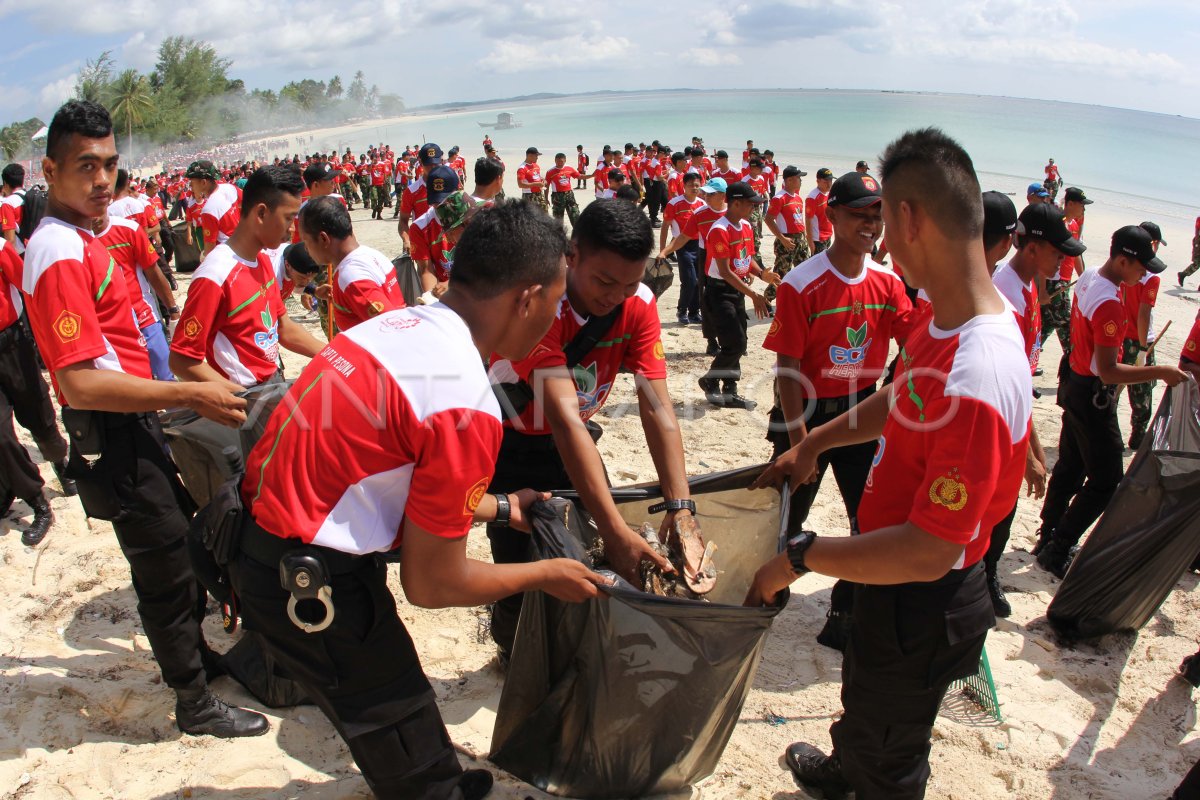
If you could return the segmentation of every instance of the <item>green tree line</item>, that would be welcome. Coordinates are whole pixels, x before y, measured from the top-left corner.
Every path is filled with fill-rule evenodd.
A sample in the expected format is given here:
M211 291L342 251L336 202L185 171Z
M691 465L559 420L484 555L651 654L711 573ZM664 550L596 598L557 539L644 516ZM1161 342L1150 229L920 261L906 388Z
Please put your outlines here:
M122 149L132 155L135 139L145 147L207 139L226 140L238 133L276 129L293 125L337 123L355 118L394 115L405 110L401 96L381 92L377 85L368 86L363 71L356 72L345 88L341 76L335 74L328 81L304 80L290 82L276 91L268 89L248 90L242 80L229 77L232 60L221 57L210 43L182 36L172 36L161 42L155 66L147 75L131 68L119 69L109 50L86 62L79 73L74 90L75 97L100 102L110 110ZM30 156L34 149L29 139L44 123L35 118L0 128L0 149L8 160Z

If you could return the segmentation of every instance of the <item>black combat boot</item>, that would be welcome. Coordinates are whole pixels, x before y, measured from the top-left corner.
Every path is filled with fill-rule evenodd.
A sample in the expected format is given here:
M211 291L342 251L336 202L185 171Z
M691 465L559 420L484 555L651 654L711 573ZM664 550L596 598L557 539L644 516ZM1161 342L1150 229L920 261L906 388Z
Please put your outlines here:
M229 705L205 688L199 689L177 690L176 719L177 725L182 732L195 735L210 735L220 738L233 738L263 735L269 730L269 723L265 716L256 712Z

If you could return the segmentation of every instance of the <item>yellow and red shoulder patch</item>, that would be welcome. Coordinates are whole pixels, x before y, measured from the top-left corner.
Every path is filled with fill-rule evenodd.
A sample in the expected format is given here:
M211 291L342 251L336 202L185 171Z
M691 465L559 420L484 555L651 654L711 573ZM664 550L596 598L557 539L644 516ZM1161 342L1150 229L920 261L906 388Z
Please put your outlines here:
M68 343L79 338L81 330L81 326L82 320L80 316L68 310L63 310L56 320L53 327L60 340L64 343Z
M479 506L486 491L489 484L489 478L483 477L468 490L465 501L464 510L464 516L472 516Z
M1104 324L1103 330L1104 334L1109 337L1114 337L1117 333L1117 324L1111 320Z
M663 345L661 341L655 343L653 351L654 357L659 360L665 360L665 354Z
M952 511L959 511L964 508L968 500L967 488L961 480L957 469L953 469L945 475L940 476L933 481L929 490L929 500L936 505L940 505Z
M195 338L203 331L203 324L194 316L186 320L181 327L185 337L190 338Z

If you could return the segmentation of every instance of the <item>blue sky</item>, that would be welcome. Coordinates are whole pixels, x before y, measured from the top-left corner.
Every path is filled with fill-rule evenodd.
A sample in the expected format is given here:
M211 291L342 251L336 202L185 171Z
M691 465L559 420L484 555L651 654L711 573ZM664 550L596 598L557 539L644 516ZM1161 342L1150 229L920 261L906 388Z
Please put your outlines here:
M0 57L0 124L37 115L45 120L70 93L79 67L104 50L112 50L118 66L150 70L162 37L177 32L209 41L234 63L229 73L254 87L277 89L289 80L341 75L345 84L358 68L384 91L400 94L410 106L454 100L475 100L545 91L559 92L637 88L833 88L941 91L1065 100L1200 117L1200 4L1192 0L1149 0L1137 3L1108 0L772 0L742 4L704 0L658 3L611 0L600 5L554 0L456 0L449 2L346 0L338 5L316 0L203 0L167 8L155 0L0 0L0 17L10 50ZM607 20L595 17L597 6L609 10Z

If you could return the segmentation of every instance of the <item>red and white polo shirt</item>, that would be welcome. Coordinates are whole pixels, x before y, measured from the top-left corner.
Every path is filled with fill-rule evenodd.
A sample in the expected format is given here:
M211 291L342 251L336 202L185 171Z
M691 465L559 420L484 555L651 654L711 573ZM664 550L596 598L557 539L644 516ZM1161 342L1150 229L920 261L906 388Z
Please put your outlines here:
M22 218L24 199L24 192L20 190L0 199L0 232L18 231ZM19 237L14 237L14 244L18 255L24 254L24 246Z
M536 183L540 184L544 182L540 164L535 163L521 163L516 172L518 181L524 181L530 183ZM536 191L528 187L521 187L521 193L528 196Z
M22 261L15 248L6 240L0 237L0 331L6 330L19 319L23 309L23 303L19 290L23 266Z
M1156 337L1154 326L1153 312L1161 284L1160 276L1147 272L1136 285L1130 286L1123 284L1118 288L1126 314L1126 327L1124 335L1126 339L1137 340L1138 336L1138 321L1141 305L1145 304L1150 307L1151 311L1148 328L1147 344L1152 343Z
M411 219L424 214L429 207L427 197L427 190L424 173L420 173L406 184L402 193L400 213L407 216Z
M547 171L546 176L546 182L550 184L554 193L566 193L572 191L572 179L579 177L579 173L575 168L568 166L564 166L560 168L556 166Z
M832 223L828 220L827 213L828 194L823 192L818 188L814 188L805 199L805 216L811 223L812 228L818 233L817 239L822 242L830 240L833 234Z
M755 251L754 247L753 228L747 220L742 220L737 226L730 222L727 216L722 215L709 228L705 238L706 266L706 276L719 280L722 279L717 263L717 259L729 259L731 270L737 278L744 280L750 275Z
M688 201L685 195L681 194L670 199L663 210L663 222L669 226L670 235L674 237L679 235L681 231L685 229L695 214L708 207L706 203L698 197L692 201Z
M1200 312L1198 312L1196 319L1192 328L1184 342L1181 352L1182 358L1194 363L1200 363Z
M781 189L770 201L767 211L768 215L772 217L780 230L789 236L805 232L804 212L805 198L798 194L793 194Z
M999 292L1013 306L1016 319L1024 340L1030 365L1031 373L1036 370L1040 359L1041 347L1041 325L1040 306L1035 282L1024 283L1012 268L1007 260L999 265L993 275L993 282Z
M129 297L138 328L144 328L158 321L159 317L156 312L157 300L144 274L145 269L157 268L158 257L144 229L131 219L109 216L106 229L95 236L119 266L127 286Z
M394 266L381 252L361 244L341 260L335 269L336 279L333 283L332 300L335 322L340 330L345 331L364 321L384 312L405 307Z
M232 184L218 184L214 191L204 202L199 215L199 223L202 228L205 243L212 247L224 243L236 228L240 220L242 191Z
M1075 285L1072 305L1070 331L1071 352L1069 359L1070 368L1079 375L1098 377L1095 356L1096 346L1121 348L1125 334L1126 321L1125 310L1120 300L1117 286L1100 275L1098 266L1086 270Z
M237 384L248 387L270 378L278 369L279 321L285 312L283 302L275 283L275 272L269 256L260 252L254 262L243 260L225 243L213 249L193 275L184 307L171 344L171 351L195 360L205 360L224 377Z
M1078 257L1074 256L1066 256L1061 260L1057 280L1070 281L1074 279L1076 275L1076 265L1078 261ZM1081 236L1082 221L1077 219L1065 220L1067 228L1073 237L1077 239Z
M698 241L700 248L704 249L708 231L715 222L724 217L725 210L717 211L712 209L706 202L704 207L696 211L688 221L682 226L681 233L691 239Z
M862 535L908 522L941 539L965 546L955 569L975 565L988 551L991 529L1011 511L1023 478L1032 407L1032 384L1024 342L1010 310L998 314L978 316L955 330L939 330L931 321L915 329L901 352L901 363L891 389L893 406L884 426L857 516Z
M157 217L148 201L143 200L131 194L127 194L123 197L110 203L108 210L109 217L130 220L145 229L157 224Z
M136 325L126 284L119 267L92 233L52 217L45 217L30 239L22 273L22 291L25 296L28 314L39 351L50 373L60 405L68 405L58 385L56 371L72 365L87 362L97 369L111 370L150 380L152 375L144 338Z
M653 293L644 285L639 285L637 292L623 302L620 313L607 333L573 370L581 418L586 421L604 405L619 372L626 371L650 380L666 378L666 366L657 307ZM536 388L536 377L530 378L536 370L565 366L566 360L563 349L578 333L589 318L577 314L564 294L551 329L525 359L516 362L494 358L490 370L493 382L502 383L523 380ZM551 432L542 407L536 401L530 403L518 420L506 420L505 425L528 434L547 434Z
M849 396L875 384L886 369L890 338L903 343L910 334L912 307L899 278L890 270L866 259L860 275L849 279L833 266L825 251L792 268L778 288L776 312L763 346L778 354L798 359L804 378L803 387L805 398L832 398Z
M241 493L256 523L272 533L353 554L388 551L400 545L406 518L433 535L455 540L467 535L475 511L491 481L502 435L500 410L467 325L443 303L389 311L336 336L302 371L249 456Z

